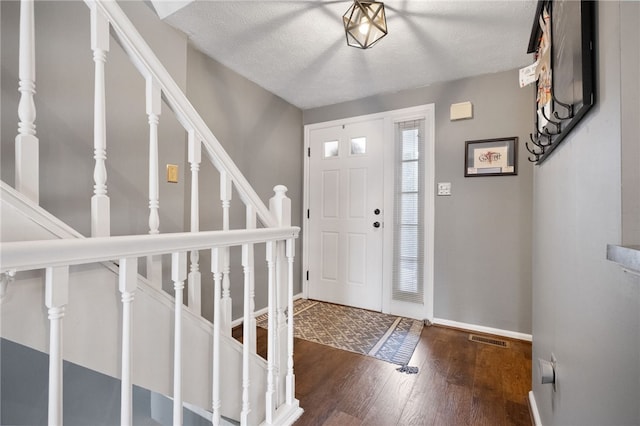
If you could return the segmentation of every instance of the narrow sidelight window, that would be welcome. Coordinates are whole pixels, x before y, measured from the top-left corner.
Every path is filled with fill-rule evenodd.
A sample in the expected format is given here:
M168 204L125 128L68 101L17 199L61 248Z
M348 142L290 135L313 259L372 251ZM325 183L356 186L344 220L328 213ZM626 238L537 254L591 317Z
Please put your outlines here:
M395 210L393 280L392 298L395 300L423 304L424 298L424 175L424 139L425 127L424 120L413 120L404 122L396 123L395 134L395 171L394 200Z

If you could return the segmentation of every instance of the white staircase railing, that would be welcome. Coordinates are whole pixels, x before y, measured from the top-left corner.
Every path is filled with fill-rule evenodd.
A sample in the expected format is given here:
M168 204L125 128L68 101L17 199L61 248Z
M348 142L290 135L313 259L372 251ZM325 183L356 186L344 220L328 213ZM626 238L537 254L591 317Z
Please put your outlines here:
M116 2L111 0L84 0L90 9L91 45L95 67L94 104L94 190L91 202L91 239L48 243L9 243L2 246L2 270L47 268L47 303L51 324L51 353L52 371L58 371L62 363L61 328L67 297L64 282L67 278L70 264L120 259L123 315L129 318L136 286L137 262L142 256L147 262L147 279L160 290L162 286L161 254L172 253L172 274L176 303L176 327L180 326L184 281L188 282L188 304L191 311L201 315L201 273L199 267L199 249L211 249L214 292L214 360L220 335L231 336L232 312L229 245L241 245L244 276L244 338L241 424L246 425L251 411L248 394L251 384L248 374L248 358L256 352L255 319L254 243L265 243L267 248L268 290L270 321L268 347L266 422L273 425L285 415L284 405L299 414L298 402L295 398L293 366L293 261L295 232L291 227L290 201L283 186L277 186L269 208L265 205L186 97ZM149 126L149 237L111 237L110 201L107 188L107 165L105 64L112 34L146 81L146 110ZM164 235L160 233L160 215L158 151L158 129L163 99L185 130L191 174L190 235ZM15 187L35 203L39 201L39 154L36 134L34 8L34 0L21 0L19 63L19 122L16 140ZM220 173L220 197L222 212L222 231L200 233L199 173L203 147L206 157ZM229 214L233 187L246 207L246 231L230 231ZM130 399L130 383L125 383L125 367L130 368L130 354L124 354L125 346L131 337L123 318L123 384L122 399ZM62 422L59 400L50 403L50 424ZM214 380L213 399L214 425L220 409L219 386ZM50 398L62 398L57 387L62 377L52 377ZM26 248L30 262L28 266L12 259ZM179 374L180 353L176 352L174 374ZM123 403L123 424L132 417ZM176 387L173 395L180 405L180 387ZM129 241L136 247L132 252L123 241ZM180 348L180 334L176 332L176 348ZM174 417L174 423L181 424L181 417ZM257 230L258 220L266 229ZM68 255L55 260L62 252ZM214 376L220 370L214 365ZM88 255L93 249L95 257Z
M298 235L299 227L290 227L135 236L33 241L3 243L0 250L1 273L9 273L13 276L18 272L46 268L45 283L45 304L48 310L50 325L50 342L48 423L54 425L63 424L63 388L62 363L63 321L69 298L70 266L109 261L119 262L119 287L122 302L121 409L121 421L123 425L131 425L132 401L131 363L132 355L131 335L133 302L138 279L137 268L138 259L153 255L171 254L175 296L173 390L174 409L173 418L175 426L182 424L182 295L187 266L187 253L194 250L210 250L213 261L212 268L216 283L214 302L219 307L220 297L220 253L223 248L241 246L245 252L255 244L263 243L267 245L269 276L269 293L275 291L273 246L283 241L289 247ZM212 366L213 424L219 424L221 403L220 362L220 321L214 321ZM249 344L243 344L243 375L241 424L248 425L250 410L248 388L251 382L248 361L251 349ZM264 397L268 404L266 424L275 424L276 408L281 410L281 416L291 417L291 412L299 411L297 404L288 399L277 408L273 403L273 385ZM268 358L267 363L268 383L274 384L275 358ZM269 330L269 351L273 352L273 342L277 339L275 326ZM251 271L245 270L245 283L252 281ZM245 309L245 324L250 323L250 309ZM288 249L287 258L289 263L293 262L292 253ZM287 378L293 372L288 369Z

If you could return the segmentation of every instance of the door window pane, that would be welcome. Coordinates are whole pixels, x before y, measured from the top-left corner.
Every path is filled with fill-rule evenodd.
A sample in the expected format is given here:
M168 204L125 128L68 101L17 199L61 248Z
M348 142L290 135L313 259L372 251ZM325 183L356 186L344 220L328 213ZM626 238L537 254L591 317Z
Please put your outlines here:
M416 260L399 260L398 277L398 291L405 293L417 293L419 289L418 290L418 285L419 279L418 274L419 272L417 262Z
M418 129L410 129L402 131L402 161L411 160L417 160L418 158L419 151L418 147L419 143L418 134Z
M405 193L400 195L400 203L399 207L400 213L400 224L404 225L407 224L417 225L418 223L419 202L418 193Z
M418 244L419 244L418 227L416 226L409 226L405 225L399 227L398 232L400 233L399 244L400 259L413 259L417 260L418 258L419 249Z
M419 178L418 167L418 161L408 161L401 163L402 171L402 192L418 192L418 182Z
M338 156L338 152L339 144L337 140L335 141L328 141L324 142L324 156L325 158L332 157L336 157Z
M365 154L366 152L366 138L364 137L360 137L356 138L352 138L351 141L351 154L354 155L361 154Z

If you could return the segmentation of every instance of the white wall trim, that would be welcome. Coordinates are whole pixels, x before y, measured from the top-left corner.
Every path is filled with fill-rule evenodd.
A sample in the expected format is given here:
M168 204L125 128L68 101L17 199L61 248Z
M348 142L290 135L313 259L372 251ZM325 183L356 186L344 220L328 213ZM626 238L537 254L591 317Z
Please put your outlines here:
M542 423L533 391L529 391L528 398L530 411L532 415L534 426L542 426Z
M479 325L460 322L445 319L433 318L433 324L446 326L465 330L478 332L516 339L531 342L532 340L532 335L513 331L500 329Z

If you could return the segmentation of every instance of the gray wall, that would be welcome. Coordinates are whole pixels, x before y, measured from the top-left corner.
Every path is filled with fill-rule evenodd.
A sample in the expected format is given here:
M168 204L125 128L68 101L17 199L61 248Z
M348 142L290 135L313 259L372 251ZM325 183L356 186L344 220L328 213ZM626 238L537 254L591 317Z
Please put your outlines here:
M452 197L435 197L435 291L434 314L438 318L531 334L531 221L532 165L528 161L524 143L532 126L533 108L532 88L519 89L517 75L516 70L466 79L304 111L304 123L308 124L431 103L435 104L435 146L436 182L452 182ZM518 176L464 178L464 141L519 136ZM471 100L474 113L473 119L453 122L449 120L450 104Z
M621 38L637 32L640 25L640 8L637 2L598 2L597 7L597 104L543 165L535 168L534 181L533 295L533 391L544 425L640 425L640 279L605 259L606 245L621 243L621 92L638 85L638 38L625 39L623 54L625 66L636 65L621 72ZM558 358L557 391L553 392L550 385L540 385L537 358L550 359L552 352ZM626 106L633 106L636 114L625 118L637 124L640 108L638 96ZM638 133L627 135L623 144L638 146ZM640 212L636 210L634 221L639 221ZM640 181L634 181L636 192L640 186Z
M282 184L288 187L288 196L292 201L292 223L300 227L302 202L303 164L302 111L190 47L188 51L187 92L190 100L244 175L267 206L275 185ZM200 178L201 230L222 229L222 212L219 199L219 175L210 163L203 161ZM256 274L256 307L260 309L267 306L266 271L264 245L257 245L255 254ZM233 250L231 277L234 319L242 315L242 275L240 250ZM208 317L212 311L213 294L210 269L210 258L201 255L203 278L203 310ZM240 228L245 226L245 209L234 190L234 198L231 203L231 228ZM294 277L294 294L301 292L301 238L297 241Z

